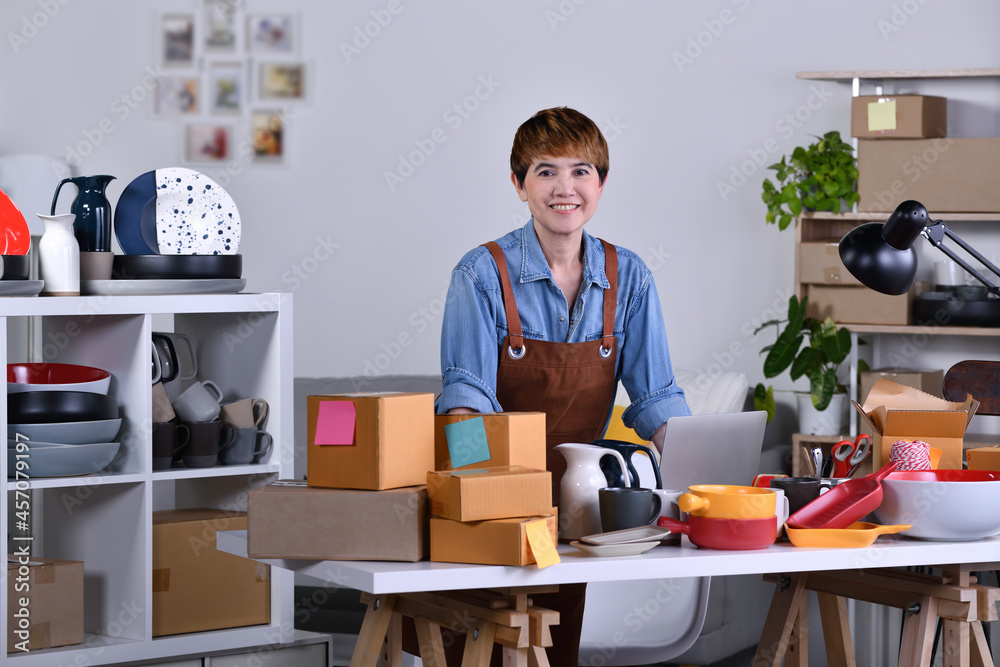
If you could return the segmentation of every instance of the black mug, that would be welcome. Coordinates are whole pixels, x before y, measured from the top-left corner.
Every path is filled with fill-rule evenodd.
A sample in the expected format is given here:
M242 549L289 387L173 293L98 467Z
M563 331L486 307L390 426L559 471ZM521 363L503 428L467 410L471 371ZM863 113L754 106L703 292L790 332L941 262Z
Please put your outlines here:
M599 501L602 531L607 532L637 527L650 524L659 517L661 502L660 497L647 488L631 487L609 487L599 489Z
M777 477L770 480L769 487L783 490L789 506L789 515L793 514L819 496L821 489L821 479L814 477Z
M181 453L190 441L190 430L187 425L173 421L167 422L154 422L152 437L152 470L161 470L170 468L174 460L179 460Z

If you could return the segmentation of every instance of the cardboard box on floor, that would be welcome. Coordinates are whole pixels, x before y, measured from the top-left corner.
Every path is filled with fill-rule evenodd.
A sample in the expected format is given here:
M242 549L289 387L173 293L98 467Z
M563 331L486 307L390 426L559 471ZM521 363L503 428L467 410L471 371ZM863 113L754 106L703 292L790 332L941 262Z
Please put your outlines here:
M947 120L947 99L942 97L915 95L871 95L852 98L851 121L851 136L862 138L933 138L946 136Z
M880 379L885 379L917 389L943 399L943 369L893 368L879 368L861 372L858 395L864 397L868 395L876 382Z
M270 623L270 566L216 550L216 531L243 530L247 528L247 513L208 509L159 510L153 513L152 593L153 603L152 629L154 637Z
M980 403L970 396L965 402L950 402L910 387L885 379L880 379L874 384L863 405L851 401L861 417L860 429L872 436L872 469L876 470L888 463L892 444L899 439L921 440L942 451L938 469L961 469L963 464L963 442L966 429ZM869 471L867 465L860 474Z
M546 469L546 437L544 412L502 412L485 414L455 414L435 415L435 459L434 470L466 469L516 465L531 468ZM474 419L482 419L490 456L488 460L461 466L452 466L446 426L456 423Z
M84 611L83 589L84 562L42 558L29 558L22 564L17 556L9 555L7 574L7 653L15 653L78 644L84 641L83 619ZM19 570L23 565L27 572Z
M536 563L527 538L527 524L544 519L554 545L558 542L556 511L553 507L551 515L465 522L435 517L430 521L431 561L521 566Z
M433 395L428 393L380 393L376 394L316 395L307 396L307 480L309 486L377 490L423 485L428 471L434 469L434 418Z
M307 486L305 480L282 480L248 492L248 553L251 558L290 558L297 559L418 561L427 557L428 545L427 535L428 521L426 486L420 486L380 491L318 488Z
M494 468L428 472L426 479L431 515L458 521L477 521L517 517L548 515L553 507L551 474L548 470L532 469L516 466L505 466Z

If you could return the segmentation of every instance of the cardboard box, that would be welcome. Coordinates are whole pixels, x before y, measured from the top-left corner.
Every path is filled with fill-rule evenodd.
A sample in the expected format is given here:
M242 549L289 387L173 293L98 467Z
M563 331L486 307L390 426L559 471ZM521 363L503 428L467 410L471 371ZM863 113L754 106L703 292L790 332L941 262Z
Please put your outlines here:
M995 446L971 448L966 451L967 466L969 470L1000 471L1000 445Z
M466 469L516 465L531 468L546 469L546 437L544 412L504 412L485 414L448 414L435 416L435 461L434 470ZM450 424L481 418L490 456L489 460L460 466L452 466L446 428Z
M83 643L84 639L83 623L84 609L83 594L84 562L9 555L7 575L7 653L14 653Z
M850 272L841 260L839 253L839 243L828 243L804 242L799 245L799 282L808 284L831 285L850 285L857 286L862 284Z
M911 289L907 294L896 296L882 294L863 286L805 285L803 291L804 296L808 296L807 315L822 320L829 316L839 323L856 323L894 325L906 325L912 321L912 302L915 289Z
M434 469L434 418L433 395L428 393L382 393L332 396L307 396L307 480L309 486L377 490L423 485L428 471Z
M291 558L295 559L417 561L427 557L427 495L425 486L376 491L308 487L304 480L279 481L248 492L248 553L251 558Z
M928 138L945 137L947 133L947 99L942 97L915 95L877 95L852 97L851 135L860 138Z
M216 550L216 531L247 530L247 513L208 509L182 509L153 512L152 543L152 629L154 637L270 623L270 574L268 565Z
M437 517L430 519L431 561L521 566L536 563L527 539L526 526L533 521L545 520L553 543L557 544L557 521L554 508L552 515L522 517L470 522L461 522Z
M919 439L942 451L939 469L961 469L963 465L963 440L966 429L980 403L971 398L963 402L950 402L904 385L881 378L875 384L866 398L863 406L854 401L852 403L861 416L860 431L872 434L872 469L876 470L888 463L892 444L899 439Z
M858 141L859 210L883 213L887 217L902 200L917 200L926 207L933 220L938 213L953 212L1000 212L1000 188L996 187L996 174L1000 173L1000 138L989 138L948 138L883 141L862 139Z
M924 392L943 399L943 370L937 369L880 368L862 372L860 378L858 396L867 397L875 383L880 379L886 379Z
M457 521L477 521L515 517L538 516L549 514L553 505L551 472L545 470L524 468L518 465L492 468L445 471L434 471L427 473L427 490L432 515Z

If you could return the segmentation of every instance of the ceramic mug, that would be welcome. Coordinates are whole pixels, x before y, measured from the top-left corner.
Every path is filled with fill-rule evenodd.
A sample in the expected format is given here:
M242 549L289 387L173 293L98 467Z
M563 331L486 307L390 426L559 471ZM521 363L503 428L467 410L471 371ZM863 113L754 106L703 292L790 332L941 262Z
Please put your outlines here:
M198 369L194 346L187 335L170 332L152 332L152 345L161 365L161 380L166 383L178 380L187 381L195 378ZM178 351L186 347L186 356Z
M273 444L273 438L269 433L254 426L248 427L235 427L235 436L231 444L224 449L220 449L218 462L222 465L242 465L249 464L259 457L265 456Z
M187 425L175 422L164 422L158 423L154 422L152 437L152 464L153 470L160 470L170 468L174 460L178 458L189 442L191 433Z
M783 491L788 503L788 510L790 515L795 513L807 504L818 497L820 493L820 479L815 477L783 477L771 479L770 488Z
M608 532L647 525L656 520L660 513L660 496L654 494L651 489L634 487L607 487L598 490L602 532Z
M221 406L220 418L231 423L237 428L263 428L261 424L267 415L268 403L262 399L244 398L239 400L225 404Z
M181 456L186 468L205 468L215 466L218 461L220 453L230 447L236 439L236 429L229 423L216 420L208 421L184 422L190 431L190 439Z
M152 421L155 423L162 423L169 422L175 418L176 414L167 395L164 385L160 382L157 382L152 385Z
M219 417L221 410L221 403L223 396L221 389L211 380L195 381L175 399L172 404L174 410L183 422L209 422Z
M784 533L784 525L789 515L789 511L790 507L789 502L782 489L772 488L776 496L776 524L777 532L776 534L778 538L782 537Z

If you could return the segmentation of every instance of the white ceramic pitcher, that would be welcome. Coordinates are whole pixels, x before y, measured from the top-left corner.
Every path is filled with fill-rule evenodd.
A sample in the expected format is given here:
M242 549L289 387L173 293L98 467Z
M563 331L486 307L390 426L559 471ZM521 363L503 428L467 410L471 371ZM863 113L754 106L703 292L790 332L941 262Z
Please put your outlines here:
M567 460L567 469L562 478L560 489L559 528L559 537L563 540L575 540L581 537L602 532L600 515L598 490L609 486L607 479L600 467L600 460L605 456L616 457L622 470L626 470L626 463L619 452L603 447L579 443L564 443L555 447ZM627 474L624 482L628 485Z
M61 296L80 295L80 256L79 245L73 231L73 225L76 215L71 214L51 215L36 214L44 224L45 230L38 245L40 275L44 283L42 294L47 295Z

